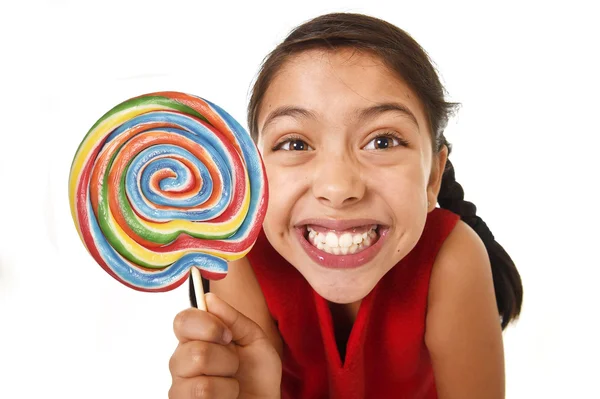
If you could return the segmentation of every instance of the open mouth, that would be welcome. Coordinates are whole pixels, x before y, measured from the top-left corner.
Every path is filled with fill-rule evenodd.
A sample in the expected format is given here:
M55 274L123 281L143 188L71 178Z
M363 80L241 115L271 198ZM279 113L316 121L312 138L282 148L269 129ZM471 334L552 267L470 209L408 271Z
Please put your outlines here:
M325 229L319 226L315 226L307 225L304 237L309 242L318 249L333 255L343 255L360 253L371 246L375 244L379 237L379 225L364 226L352 228L345 231L334 231Z
M321 224L312 223L295 226L296 234L300 244L310 258L320 265L329 268L353 268L361 266L373 259L379 252L381 248L389 230L388 226L370 223L350 226L342 225L334 227L330 226L326 227Z

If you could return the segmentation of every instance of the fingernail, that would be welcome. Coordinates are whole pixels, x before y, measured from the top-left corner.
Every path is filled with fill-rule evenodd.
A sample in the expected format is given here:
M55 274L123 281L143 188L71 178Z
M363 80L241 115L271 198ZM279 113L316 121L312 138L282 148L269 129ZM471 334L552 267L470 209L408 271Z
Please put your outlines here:
M222 338L224 343L227 344L232 340L232 332L228 329L226 328L223 333Z

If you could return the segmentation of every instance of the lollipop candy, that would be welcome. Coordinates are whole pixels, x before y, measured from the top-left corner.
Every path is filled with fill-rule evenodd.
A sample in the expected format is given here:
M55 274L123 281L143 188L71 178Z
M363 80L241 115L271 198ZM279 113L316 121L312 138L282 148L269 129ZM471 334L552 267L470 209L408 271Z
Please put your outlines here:
M177 92L160 92L143 95L123 102L108 112L94 124L79 146L72 164L69 183L69 196L72 216L81 239L93 258L113 277L131 288L144 291L168 291L182 284L193 266L198 267L205 278L221 279L227 274L227 262L243 257L253 246L262 225L268 199L266 176L260 156L248 133L223 109L199 97Z

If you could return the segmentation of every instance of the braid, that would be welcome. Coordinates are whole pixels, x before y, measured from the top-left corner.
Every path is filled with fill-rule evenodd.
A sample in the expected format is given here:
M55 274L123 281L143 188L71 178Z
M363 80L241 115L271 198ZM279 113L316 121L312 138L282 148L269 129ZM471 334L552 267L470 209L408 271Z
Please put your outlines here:
M484 221L476 213L476 208L474 204L464 200L464 192L461 186L455 179L455 170L449 159L442 180L438 201L441 207L449 210L455 213L477 233L482 240L487 250L490 260L498 310L502 319L502 330L506 327L510 321L517 318L521 310L523 290L520 276L513 262L501 245L496 242L494 237ZM450 151L450 146L442 135L442 140Z

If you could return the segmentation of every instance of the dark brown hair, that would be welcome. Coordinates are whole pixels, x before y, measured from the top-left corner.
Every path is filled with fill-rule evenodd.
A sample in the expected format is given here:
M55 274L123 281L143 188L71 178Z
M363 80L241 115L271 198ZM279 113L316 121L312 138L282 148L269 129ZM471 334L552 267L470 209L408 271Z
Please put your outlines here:
M458 104L445 101L445 90L428 55L414 39L404 31L385 21L365 15L348 13L332 13L315 18L295 28L282 43L273 50L265 59L254 84L248 108L248 124L251 135L256 142L258 138L258 114L263 97L273 79L290 56L309 49L323 49L352 48L373 53L382 59L388 68L398 74L403 80L418 96L424 106L432 137L433 151L435 155L446 145L450 154L451 148L443 133L449 118L456 110ZM438 199L439 205L460 215L462 220L471 226L483 240L490 258L498 309L502 319L502 329L520 314L523 293L520 276L510 257L497 242L481 218L476 215L476 208L472 203L465 201L462 187L456 182L453 164L448 160Z

